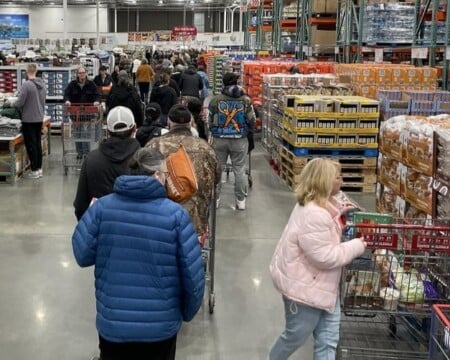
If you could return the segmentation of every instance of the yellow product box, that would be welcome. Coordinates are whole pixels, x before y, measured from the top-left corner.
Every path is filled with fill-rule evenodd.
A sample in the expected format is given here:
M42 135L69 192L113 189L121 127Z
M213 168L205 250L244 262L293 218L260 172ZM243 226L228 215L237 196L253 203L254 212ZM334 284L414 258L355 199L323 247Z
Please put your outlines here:
M392 81L392 69L388 67L381 67L376 69L376 83L378 84L382 84L391 83Z
M392 83L395 84L403 84L406 82L407 74L407 69L404 67L394 67L396 68L392 68Z

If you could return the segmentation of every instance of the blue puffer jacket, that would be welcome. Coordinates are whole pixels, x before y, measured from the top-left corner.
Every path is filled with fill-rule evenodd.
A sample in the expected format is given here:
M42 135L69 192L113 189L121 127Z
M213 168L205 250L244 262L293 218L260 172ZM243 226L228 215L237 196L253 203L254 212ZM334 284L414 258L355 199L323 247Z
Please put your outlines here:
M182 322L191 320L198 310L202 302L205 282L200 245L188 214L182 206L168 199L164 187L154 178L147 176L131 176L125 175L117 178L114 187L114 193L99 199L87 210L76 227L72 239L73 250L77 263L83 267L95 265L95 278L97 317L96 323L99 334L106 339L113 342L155 342L170 338L178 332Z

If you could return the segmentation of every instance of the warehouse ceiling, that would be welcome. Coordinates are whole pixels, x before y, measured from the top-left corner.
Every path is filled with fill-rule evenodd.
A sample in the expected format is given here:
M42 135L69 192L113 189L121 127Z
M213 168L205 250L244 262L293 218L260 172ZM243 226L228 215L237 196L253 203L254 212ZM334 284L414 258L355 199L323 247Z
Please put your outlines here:
M98 0L100 7L101 6L106 6L110 8L135 10L148 9L154 9L167 10L167 8L174 9L184 9L185 7L190 9L201 8L222 8L230 6L238 6L242 3L244 4L248 0ZM63 6L63 0L0 0L0 7L9 6L13 7L30 6ZM97 0L67 0L68 7L77 6L81 7L86 6L96 6Z

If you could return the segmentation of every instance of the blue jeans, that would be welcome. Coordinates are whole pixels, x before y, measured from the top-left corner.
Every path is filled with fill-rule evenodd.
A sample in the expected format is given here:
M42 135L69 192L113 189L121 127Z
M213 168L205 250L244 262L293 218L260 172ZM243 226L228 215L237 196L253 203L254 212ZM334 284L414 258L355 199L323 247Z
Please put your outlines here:
M283 360L287 359L299 348L303 345L311 334L313 334L314 340L314 360L335 360L336 356L336 350L339 339L340 313L340 305L339 296L336 302L335 311L331 314L323 310L298 303L283 297L285 313L286 328L276 342L270 351L268 360Z
M225 168L228 156L230 156L233 171L235 179L235 185L234 190L236 199L241 201L245 199L246 193L246 180L245 173L246 159L248 155L248 141L247 137L236 139L214 138L213 147L215 151L223 169ZM220 184L219 182L218 192L220 195Z

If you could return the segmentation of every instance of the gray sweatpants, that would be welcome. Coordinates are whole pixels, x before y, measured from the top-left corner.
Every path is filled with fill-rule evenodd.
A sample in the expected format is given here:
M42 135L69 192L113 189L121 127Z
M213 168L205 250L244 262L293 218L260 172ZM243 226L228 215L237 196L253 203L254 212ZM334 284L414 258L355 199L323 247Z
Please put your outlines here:
M234 190L236 199L241 201L245 199L246 183L245 173L246 159L248 155L248 139L245 137L237 139L232 139L214 138L213 145L220 162L223 170L224 170L226 165L228 156L230 156L233 171L235 179L235 186ZM219 193L220 195L220 189L218 189Z

